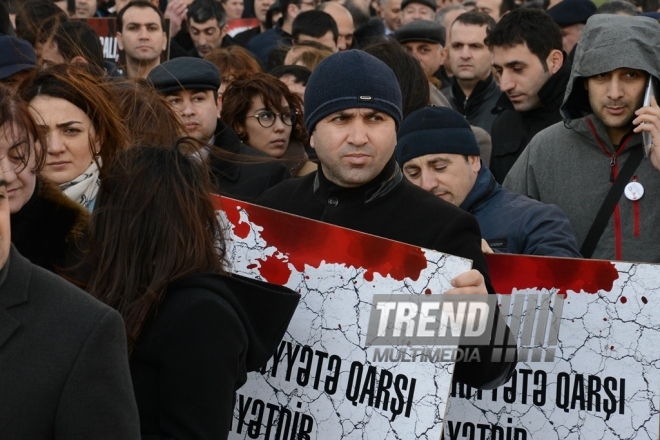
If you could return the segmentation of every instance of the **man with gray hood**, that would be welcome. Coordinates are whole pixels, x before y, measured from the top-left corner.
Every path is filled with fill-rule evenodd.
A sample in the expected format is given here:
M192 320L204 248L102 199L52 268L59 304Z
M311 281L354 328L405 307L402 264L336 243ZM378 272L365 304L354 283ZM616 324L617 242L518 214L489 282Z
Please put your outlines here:
M507 189L524 194L543 202L556 204L567 214L575 232L584 257L660 263L660 174L644 156L643 130L653 135L655 145L660 145L660 110L654 101L650 107L641 108L648 78L660 78L660 23L649 18L611 15L595 15L589 19L578 44L569 82L561 110L564 121L551 126L535 136L509 173L504 183ZM657 147L652 147L651 158L657 153Z

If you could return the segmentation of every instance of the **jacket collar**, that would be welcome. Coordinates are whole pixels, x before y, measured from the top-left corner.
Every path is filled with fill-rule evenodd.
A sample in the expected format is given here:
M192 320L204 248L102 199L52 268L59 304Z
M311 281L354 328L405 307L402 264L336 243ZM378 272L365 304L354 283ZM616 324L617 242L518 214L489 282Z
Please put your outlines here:
M461 205L460 208L471 213L477 208L479 204L488 199L500 185L496 181L490 170L487 168L482 159L481 163L481 167L474 185Z
M455 76L452 80L451 90L455 103L460 112L464 113L467 106L467 101L474 102L482 102L484 97L494 88L498 87L491 73L491 75L486 79L478 82L472 92L469 98L466 99L465 95Z
M18 252L12 244L8 261L0 271L0 349L7 342L20 326L21 322L12 315L10 311L11 308L22 304L28 301L28 288L32 269L32 265L23 257Z
M399 166L393 156L387 163L381 172L371 181L359 187L353 188L347 188L341 187L331 182L323 173L323 165L319 166L313 185L313 191L316 197L323 199L330 196L334 196L355 201L360 201L365 204L376 201L384 197L394 189L403 179L403 174Z
M238 136L232 129L218 118L213 143L217 147L232 154L239 154L240 150L241 142ZM227 179L233 182L238 180L240 173L240 164L236 161L230 161L217 158L212 158L212 166L213 172L221 175Z

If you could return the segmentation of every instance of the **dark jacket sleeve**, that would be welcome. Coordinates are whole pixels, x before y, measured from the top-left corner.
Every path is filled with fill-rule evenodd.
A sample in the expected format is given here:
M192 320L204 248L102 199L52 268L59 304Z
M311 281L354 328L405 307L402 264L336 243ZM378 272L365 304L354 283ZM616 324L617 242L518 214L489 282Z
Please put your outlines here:
M160 430L164 437L185 440L225 439L229 433L235 388L246 380L245 359L247 348L247 337L240 319L226 301L215 299L198 299L187 304L167 325L172 329L162 342L161 349L158 406L160 410L159 418Z
M139 419L129 371L126 343L126 337L122 318L115 310L108 310L92 330L82 347L73 365L59 401L55 422L54 439L139 439Z
M537 204L533 209L529 209L521 223L523 230L519 236L524 237L525 241L522 247L524 255L533 255L581 258L573 229L568 218L560 208L555 205L547 204Z

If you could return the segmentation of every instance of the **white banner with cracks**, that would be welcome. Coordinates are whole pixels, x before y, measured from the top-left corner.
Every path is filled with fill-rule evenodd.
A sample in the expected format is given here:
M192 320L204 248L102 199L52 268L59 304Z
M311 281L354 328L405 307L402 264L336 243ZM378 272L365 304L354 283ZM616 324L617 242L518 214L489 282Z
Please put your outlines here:
M389 293L426 294L440 293L450 288L449 280L472 267L470 261L324 224L282 214L223 198L223 219L229 239L227 253L233 272L285 285L302 293L302 298L284 339L275 355L261 373L251 373L246 384L237 393L230 439L361 439L365 440L414 439L440 440L454 362L447 362L455 353L456 347L419 348L415 347L365 347L373 294Z
M459 386L452 390L445 428L445 439L538 440L591 439L660 439L660 265L528 257L495 256L488 261L493 284L500 295L503 315L508 314L510 328L518 333L519 359L517 371L508 384L496 390L479 392Z

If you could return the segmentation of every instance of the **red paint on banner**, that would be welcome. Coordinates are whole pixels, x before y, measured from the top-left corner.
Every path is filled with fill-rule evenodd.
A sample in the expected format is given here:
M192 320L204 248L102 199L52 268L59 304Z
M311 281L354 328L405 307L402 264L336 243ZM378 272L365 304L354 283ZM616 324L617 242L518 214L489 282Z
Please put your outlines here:
M545 258L543 264L538 264L537 257L518 255L492 254L486 254L492 283L497 293L504 294L511 294L514 288L519 290L529 288L548 289L557 288L559 294L567 295L568 291L596 294L599 290L611 291L614 281L618 279L619 275L613 263L608 261L567 259L563 258Z
M431 289L427 288L428 289L425 289L424 293L427 295L431 295L432 293Z
M648 303L648 299L644 296L643 297L642 295L641 300L644 304L647 304Z
M223 210L228 219L232 226L235 235L240 238L244 239L248 237L250 230L250 225L246 222L240 222L240 214L239 210L235 207L231 205L230 209L225 209L219 196L214 195L213 198L215 210Z
M296 270L302 272L306 265L319 268L321 264L342 264L366 270L364 279L372 282L376 273L384 277L389 276L397 280L408 278L416 280L427 266L427 261L421 248L318 222L243 203L223 197L221 205L224 209L230 222L236 226L240 218L236 207L242 206L249 212L250 222L263 228L261 236L269 246L273 246L288 258L288 262L294 266ZM264 263L260 273L267 281L283 285L282 280L287 281L292 271L282 261L274 262L272 257L263 263L271 262L264 272ZM240 238L248 237L239 235L235 227L234 232Z
M627 302L627 298L624 296L623 295L620 299L620 301L622 304L626 304Z
M257 259L257 261L261 262L259 272L263 278L272 283L282 285L286 284L288 282L291 272L286 262L277 258L274 256L270 256L263 259Z

